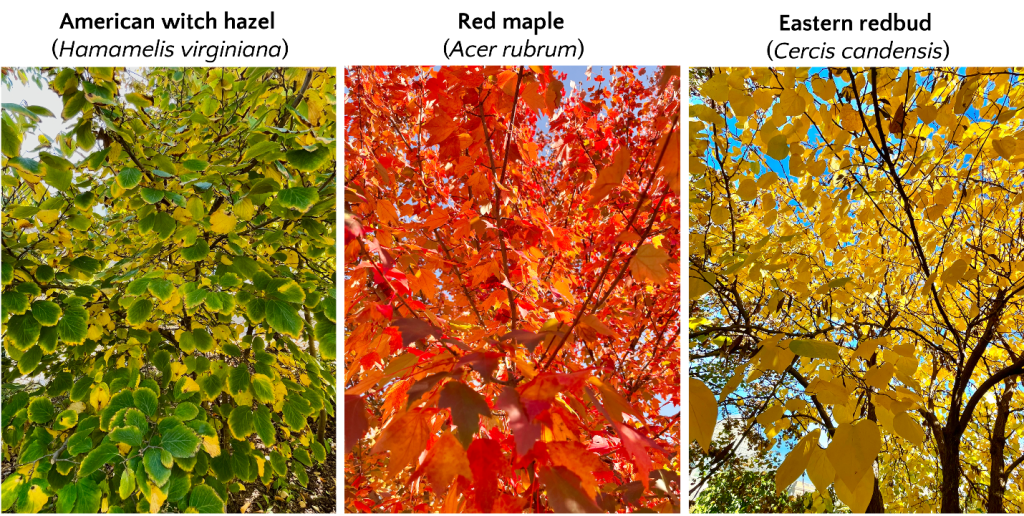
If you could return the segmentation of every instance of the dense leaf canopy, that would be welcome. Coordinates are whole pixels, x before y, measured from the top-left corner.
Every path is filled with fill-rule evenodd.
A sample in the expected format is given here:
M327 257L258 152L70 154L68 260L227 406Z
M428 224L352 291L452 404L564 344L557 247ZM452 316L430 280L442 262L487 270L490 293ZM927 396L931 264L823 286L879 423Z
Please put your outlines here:
M26 512L157 512L176 511L222 512L242 482L307 485L310 460L323 462L332 442L323 438L323 425L335 407L335 74L333 69L163 69L63 68L35 70L4 70L4 82L32 82L61 96L63 110L55 114L40 106L4 103L3 111L3 455L19 467L3 481L3 508ZM37 130L42 120L56 115L67 123L59 135L43 135Z

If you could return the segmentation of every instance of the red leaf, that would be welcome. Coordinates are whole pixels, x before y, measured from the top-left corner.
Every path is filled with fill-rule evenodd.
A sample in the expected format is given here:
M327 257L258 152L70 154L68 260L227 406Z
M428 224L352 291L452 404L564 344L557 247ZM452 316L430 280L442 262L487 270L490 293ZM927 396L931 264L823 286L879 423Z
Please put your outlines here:
M441 391L438 403L438 408L447 408L451 409L452 419L456 426L457 437L464 447L468 446L474 434L478 433L480 426L479 416L489 416L491 412L485 399L478 393L461 381L451 381L444 385Z
M345 435L344 442L346 455L356 443L359 440L369 431L369 424L365 404L362 398L357 395L345 395Z
M506 462L499 443L491 439L476 439L470 445L467 453L474 479L475 497L478 506L482 512L491 512L498 493L498 478Z
M520 401L518 392L514 388L504 387L501 394L494 403L496 407L506 411L508 418L508 423L516 442L516 450L519 456L524 456L532 449L534 445L541 437L542 427L529 419L525 409Z

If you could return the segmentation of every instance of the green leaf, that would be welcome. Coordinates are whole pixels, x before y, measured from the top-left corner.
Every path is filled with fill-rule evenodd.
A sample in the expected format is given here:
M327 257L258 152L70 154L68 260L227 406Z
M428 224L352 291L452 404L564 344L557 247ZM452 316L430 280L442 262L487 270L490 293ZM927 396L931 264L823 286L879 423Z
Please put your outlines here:
M252 378L253 391L258 401L262 403L273 403L275 400L272 383L269 377L263 374L255 374Z
M73 512L78 493L78 488L76 483L69 483L57 491L57 500L55 507L57 513L68 513Z
M125 100L126 100L141 110L145 108L151 107L153 104L152 100L136 92L131 92L125 95ZM121 498L125 498L124 496Z
M90 478L80 478L77 484L77 501L75 507L74 512L86 514L94 514L98 513L101 506L102 497L103 493L99 485Z
M78 423L78 413L71 409L67 409L58 414L53 423L53 430L60 431L72 428Z
M81 463L78 475L81 478L87 477L104 465L111 461L115 457L119 456L119 452L117 446L111 443L105 443L97 447L87 454Z
M158 396L153 390L147 387L138 387L133 393L134 406L150 417L154 417L156 415L159 405Z
M228 376L228 389L231 394L235 395L248 391L250 380L250 375L247 364L243 362L242 364L233 368Z
M122 499L126 499L135 491L136 481L135 473L133 472L131 468L125 468L121 476L119 487L119 494Z
M61 117L65 120L68 120L80 113L87 103L84 91L78 91L66 99L65 99Z
M199 437L194 431L182 424L178 424L163 432L161 438L161 446L174 457L179 458L186 458L194 456L199 448L201 441Z
M191 488L191 476L187 474L180 468L174 468L171 477L167 490L168 500L174 502L183 500Z
M37 342L40 334L41 326L32 315L27 314L12 316L6 324L6 335L13 345L21 350L26 350Z
M197 239L194 245L182 249L181 254L182 258L190 262L199 261L205 259L209 251L208 243L202 239Z
M80 431L72 435L68 440L68 445L67 449L69 454L73 456L92 450L93 444L90 434L91 431Z
M173 234L177 227L177 223L168 213L160 212L155 215L155 217L152 229L156 232L160 240L166 240Z
M164 191L156 189L148 188L142 188L140 193L142 199L146 202L150 204L156 204L164 199Z
M266 319L269 324L274 330L297 339L301 337L301 332L303 324L297 310L288 303L284 301L271 299L266 301L265 305Z
M313 458L319 463L323 463L326 459L326 449L321 443L317 441L313 441L310 446L310 448Z
M28 407L27 413L29 421L40 424L48 423L54 417L54 407L49 398L43 397L37 397L32 399Z
M150 479L158 486L162 487L170 477L171 469L164 465L161 458L161 450L154 448L147 450L143 458L144 468Z
M129 325L135 327L139 326L148 321L153 309L153 303L151 300L143 298L139 298L128 309L126 319Z
M211 335L203 328L192 330L193 339L198 350L202 352L209 352L213 350L215 342Z
M148 285L148 291L154 296L164 302L168 301L173 296L174 286L170 280L159 278L153 278Z
M276 192L280 190L280 186L278 182L271 178L263 178L254 182L249 192L249 196L256 195L260 195L268 193Z
M285 422L293 431L298 432L305 428L307 421L307 416L302 407L302 404L290 396L284 403L282 410Z
M10 157L16 157L20 155L20 151L22 140L22 134L16 129L14 125L8 122L7 118L3 118L0 124L0 132L0 145L3 155Z
M274 298L291 303L304 303L306 296L305 291L300 287L298 283L293 280L284 278L285 279L275 279L270 282L267 289Z
M0 267L0 271L2 271L2 274L0 274L0 278L2 278L2 285L10 285L14 278L14 268L12 264L4 262Z
M185 296L185 308L192 308L202 303L210 292L204 289L198 289L188 292Z
M231 412L228 421L229 428L232 435L235 439L244 440L250 435L255 432L254 419L254 415L251 407L245 406L237 406Z
M135 187L140 183L143 175L141 171L133 167L129 167L123 169L116 177L116 181L118 185L127 190Z
M64 192L70 188L73 178L73 173L71 169L66 170L57 168L54 168L47 166L44 180L53 187L58 190Z
M256 433L267 447L273 447L275 443L275 438L276 432L272 422L270 410L267 406L261 404L254 413L254 424Z
M198 407L194 404L189 402L184 402L175 407L174 415L183 421L188 421L194 419L198 415L199 411Z
M290 151L286 153L286 158L292 166L301 171L314 171L327 162L330 157L330 150L325 147L319 147L311 152L304 149L298 149Z
M141 447L143 440L143 435L141 430L134 426L123 426L110 431L110 439L116 442L128 444L134 447Z
M199 513L222 513L226 512L226 507L224 502L213 488L205 484L201 484L193 487L189 500L188 507Z
M62 317L56 327L59 338L65 342L71 344L79 344L84 342L88 333L88 315L84 308L80 306L66 306Z
M0 304L7 314L18 315L26 313L28 311L30 304L29 296L25 293L15 291L11 291L4 294L0 299ZM18 285L18 287L26 284L24 283Z
M201 160L193 159L183 161L182 166L186 169L193 172L197 172L205 170L209 166L208 162Z
M51 301L43 300L37 300L32 303L32 315L40 325L48 327L56 325L63 312L58 304Z
M308 453L304 448L297 448L293 450L293 458L297 460L301 463L307 467L312 466L312 462Z
M18 370L23 375L27 375L35 370L38 366L43 355L42 349L38 345L34 345L23 353L21 357L18 361Z
M274 141L264 140L249 147L246 151L243 157L243 161L247 161L253 158L260 156L269 152L275 151L280 149L280 144Z
M83 401L87 399L91 391L91 387L94 381L90 376L84 376L74 383L73 387L71 388L70 399L73 401Z
M275 473L281 476L285 476L287 473L287 465L286 460L283 455L278 450L273 450L270 454L271 465Z
M305 187L303 188L290 188L279 191L277 195L277 199L281 205L287 208L295 209L303 213L307 212L320 198L316 189L311 187Z

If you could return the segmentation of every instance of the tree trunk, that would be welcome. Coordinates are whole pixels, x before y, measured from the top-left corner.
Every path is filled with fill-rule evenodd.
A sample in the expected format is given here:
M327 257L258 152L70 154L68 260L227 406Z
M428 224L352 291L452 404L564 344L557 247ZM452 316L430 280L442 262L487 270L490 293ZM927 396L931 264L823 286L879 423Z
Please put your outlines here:
M325 441L326 414L326 409L321 409L319 414L317 432L317 440L326 448L327 445Z
M992 513L1003 513L1004 483L1006 479L1003 474L1005 465L1004 452L1006 443L1005 430L1011 401L1013 393L1012 384L1007 380L1006 387L997 404L997 415L992 430L990 442L990 478L988 491L987 512Z
M871 501L864 512L868 513L884 513L885 511L884 502L880 490L877 476L874 481L874 489Z
M961 436L959 430L950 424L943 431L943 447L940 454L942 478L940 492L942 513L962 513L959 502L960 456L960 445L959 441Z

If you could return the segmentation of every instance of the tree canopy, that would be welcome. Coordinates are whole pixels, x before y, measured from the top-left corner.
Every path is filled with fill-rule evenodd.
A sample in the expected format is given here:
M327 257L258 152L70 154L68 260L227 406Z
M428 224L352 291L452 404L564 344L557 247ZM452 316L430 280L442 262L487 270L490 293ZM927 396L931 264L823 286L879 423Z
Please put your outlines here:
M679 511L679 372L679 148L679 68L616 67L583 72L571 83L564 72L543 67L358 67L346 72L345 313L346 511L482 512Z
M49 68L30 70L3 69L3 81L33 82L60 95L64 108L56 114L41 106L4 103L2 116L3 190L2 308L3 328L3 456L18 466L3 480L3 509L24 512L224 512L230 496L246 483L259 482L277 489L309 482L307 467L325 460L333 441L324 439L324 424L334 413L336 300L335 75L334 69L186 69ZM42 119L57 116L66 122L61 134L45 135L36 130Z
M1020 512L1024 506L1024 397L1019 380L1024 371L1024 203L1023 85L1020 68L829 69L711 68L691 78L690 185L689 331L691 465L703 460L694 489L710 480L751 433L762 453L775 446L786 456L774 477L779 492L805 473L820 494L857 512ZM717 418L742 420L744 428L733 440L712 444Z

